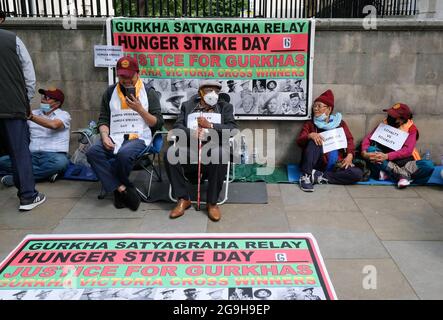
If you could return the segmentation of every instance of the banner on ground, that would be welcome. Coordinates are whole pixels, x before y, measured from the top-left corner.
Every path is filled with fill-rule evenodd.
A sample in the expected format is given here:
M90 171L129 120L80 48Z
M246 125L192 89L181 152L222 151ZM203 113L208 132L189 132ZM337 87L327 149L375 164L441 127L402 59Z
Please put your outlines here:
M0 299L11 300L176 300L319 300L337 299L316 242L311 234L120 234L103 235L28 235L0 265Z
M222 82L222 94L220 98L232 104L237 119L261 119L304 120L310 117L310 106L312 98L312 70L315 22L310 19L225 19L182 19L112 18L107 21L108 45L122 46L124 55L134 56L139 62L141 76L144 82L150 83L161 95L162 113L169 116L178 114L181 103L190 99L197 94L199 83L204 79L216 79ZM110 82L115 82L115 74L110 71Z

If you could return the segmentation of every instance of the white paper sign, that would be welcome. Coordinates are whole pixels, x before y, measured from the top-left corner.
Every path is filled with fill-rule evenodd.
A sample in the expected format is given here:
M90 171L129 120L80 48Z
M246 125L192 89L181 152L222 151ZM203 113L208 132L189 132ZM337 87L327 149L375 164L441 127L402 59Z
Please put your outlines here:
M123 142L125 134L138 134L139 138L143 132L144 121L142 117L136 112L130 109L126 111L124 109L120 112L112 112L110 122L110 134L115 144L114 154L116 154L121 146Z
M118 61L123 55L122 46L116 46L98 45L94 45L94 61L95 67L115 67Z
M322 132L320 134L323 138L324 139L323 144L323 153L325 154L331 151L347 148L347 141L346 136L344 131L342 127Z
M219 124L221 123L221 114L219 113L203 113L195 112L188 115L187 126L189 129L193 130L197 130L198 126L197 119L201 116L205 118L210 122L212 123Z
M409 135L409 134L405 132L393 127L383 123L381 123L374 132L370 139L383 145L395 151L397 151L401 149Z

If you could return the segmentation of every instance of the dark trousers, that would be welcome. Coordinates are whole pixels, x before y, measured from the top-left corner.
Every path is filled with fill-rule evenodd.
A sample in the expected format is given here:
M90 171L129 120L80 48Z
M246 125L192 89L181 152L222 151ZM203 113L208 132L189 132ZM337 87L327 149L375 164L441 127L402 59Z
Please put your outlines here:
M172 192L175 199L184 199L189 200L190 198L187 188L187 180L196 184L198 180L198 165L194 163L190 163L190 149L184 148L182 152L187 155L187 163L185 164L180 163L172 164L168 161L168 152L165 153L164 157L164 161L167 174L172 187ZM212 204L216 204L220 193L223 187L223 183L226 178L227 170L227 164L222 163L223 153L230 152L224 149L216 147L210 151L220 156L218 163L201 164L202 177L203 176L202 180L208 179L207 198L207 203ZM178 150L176 154L178 156Z
M323 152L322 146L317 146L311 139L309 141L305 149L304 149L300 168L301 170L301 174L311 174L313 169L321 171L324 171ZM324 172L324 177L332 184L344 185L351 184L355 183L361 180L362 176L362 170L356 167L350 167L347 169L339 169L336 171L328 171Z
M33 199L37 194L33 172L31 154L29 148L30 138L29 127L26 120L22 119L0 119L0 134L2 137L1 141L6 141L11 161L12 171L15 186L18 190L17 196L22 200Z
M101 141L97 144L93 145L88 151L86 155L87 159L103 186L106 192L113 192L122 184L128 187L132 187L133 185L129 180L129 176L139 155L145 150L146 146L145 142L141 139L125 140L116 155L111 151L105 149Z

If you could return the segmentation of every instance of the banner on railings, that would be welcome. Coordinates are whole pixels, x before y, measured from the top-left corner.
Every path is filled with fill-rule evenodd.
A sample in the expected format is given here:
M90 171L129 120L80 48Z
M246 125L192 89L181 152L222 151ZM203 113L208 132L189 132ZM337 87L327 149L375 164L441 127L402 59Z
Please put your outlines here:
M216 79L222 82L222 94L220 98L232 104L237 118L244 119L277 119L304 120L310 117L310 106L312 98L312 64L315 23L310 19L226 19L160 19L138 18L113 18L108 20L108 45L122 46L124 55L134 56L139 62L142 80L151 83L161 95L162 112L166 115L174 115L179 113L180 104L197 94L199 83L202 79ZM110 74L110 78L115 82L115 74Z
M104 235L28 235L3 262L0 267L0 300L150 300L320 300L337 299L316 242L311 234L125 234Z

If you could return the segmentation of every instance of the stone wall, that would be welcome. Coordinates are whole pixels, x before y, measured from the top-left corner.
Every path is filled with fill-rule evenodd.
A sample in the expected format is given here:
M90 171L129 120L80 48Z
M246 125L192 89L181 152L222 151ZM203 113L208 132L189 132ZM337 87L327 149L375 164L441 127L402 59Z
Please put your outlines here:
M443 20L379 19L376 30L365 31L361 20L353 19L317 20L315 44L314 83L314 98L329 88L334 91L336 102L336 111L342 112L357 142L383 118L382 109L400 101L408 104L415 113L415 120L420 131L419 150L430 149L434 161L440 163L443 148ZM101 96L107 85L107 70L93 67L93 45L105 43L105 19L82 19L77 22L78 30L63 30L61 19L9 19L2 27L16 32L27 46L34 61L39 87L54 85L61 87L66 94L66 108L73 117L72 128L84 127L92 119L97 118ZM240 121L241 128L257 128L276 129L277 137L276 162L281 163L299 162L300 152L294 141L303 123L294 121ZM37 106L39 101L35 98L32 105ZM74 140L70 149L77 147Z

